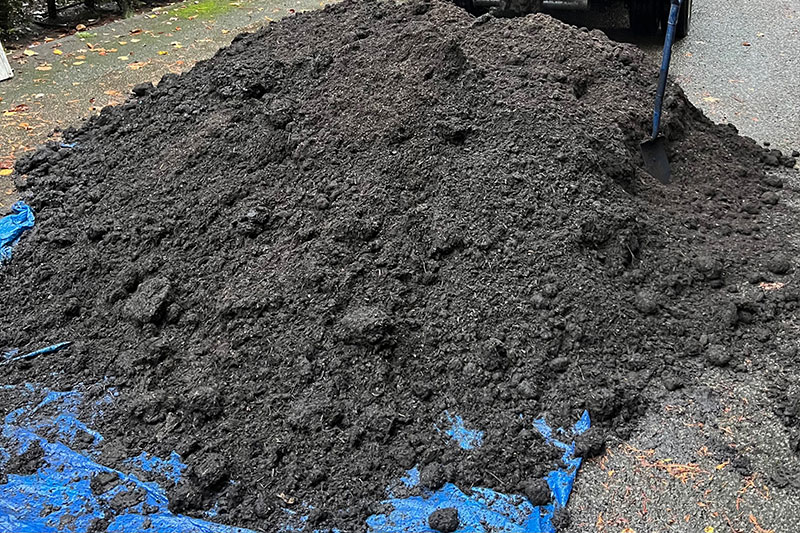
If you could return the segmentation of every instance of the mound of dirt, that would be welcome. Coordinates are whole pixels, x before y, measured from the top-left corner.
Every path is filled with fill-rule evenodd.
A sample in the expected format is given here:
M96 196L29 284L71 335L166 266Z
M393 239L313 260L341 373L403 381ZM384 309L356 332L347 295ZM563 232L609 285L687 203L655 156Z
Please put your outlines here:
M688 383L699 366L758 367L782 334L781 320L798 309L792 246L779 222L790 214L781 199L781 180L763 170L768 154L729 126L714 125L687 101L677 86L669 86L665 125L676 184L662 187L643 171L638 143L648 134L657 71L635 47L565 25L541 14L515 19L474 18L450 4L415 0L404 4L352 1L281 21L244 37L182 76L167 76L154 88L142 85L125 105L107 109L65 137L75 148L44 147L17 165L19 183L39 218L0 275L7 303L0 319L0 347L32 349L69 339L71 350L0 370L3 382L39 381L61 388L105 379L120 392L116 412L99 428L109 442L163 455L175 449L191 469L171 500L180 513L198 513L219 498L219 521L272 531L280 523L287 502L312 502L314 525L359 531L390 480L419 464L426 484L456 483L522 493L557 460L537 436L530 419L543 414L552 424L570 424L587 408L597 429L582 449L598 451L609 432L625 437L650 398ZM464 451L435 429L446 410L486 433L480 448ZM760 282L787 283L781 290L763 290Z

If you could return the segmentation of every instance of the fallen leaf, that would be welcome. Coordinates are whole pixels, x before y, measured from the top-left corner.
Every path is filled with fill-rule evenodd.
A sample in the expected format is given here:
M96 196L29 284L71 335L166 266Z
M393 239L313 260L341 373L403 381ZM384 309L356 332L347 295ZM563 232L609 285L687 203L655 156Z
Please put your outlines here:
M129 57L127 56L118 56L118 59L124 61L130 60L129 59Z
M164 56L162 55L167 55L168 53L169 52L165 51L161 50L163 51L158 51L158 55Z
M132 43L137 43L141 41L142 40L137 38L133 38L129 41Z
M23 51L23 54L27 56L33 56L38 55L37 52L34 51L30 49L27 49Z
M127 41L119 41L119 45L122 45L123 46L128 44Z
M141 33L142 33L143 30L140 28L135 28L137 29L130 30L129 34L132 35L137 35Z
M36 70L43 71L48 71L52 70L52 66L47 64L43 64L36 67Z
M0 172L0 176L8 176L12 174L13 173L13 169L1 169Z
M113 90L106 90L108 91L104 91L104 94L111 96L121 96L121 94L119 91Z
M282 492L277 495L284 503L285 503L290 505L295 503L297 501L295 497L286 495L286 494Z
M712 103L716 103L720 101L720 100L721 99L709 96L708 97L704 97L703 100L705 102Z
M751 44L749 42L745 41L746 42L742 42L742 46L746 46L747 47L751 46Z
M137 70L143 67L148 63L146 62L135 62L128 65L128 67L132 70Z
M222 35L223 34L227 34L230 33L230 30L225 29L221 30Z
M107 49L106 52L111 53L115 53L119 50L115 48L111 48L113 49Z
M75 28L76 31L83 31L87 29L87 27L83 24L77 24Z
M765 36L765 34L761 32L759 32L755 35L760 38Z
M77 61L73 63L73 66L77 66L81 65L85 63L85 61Z
M763 282L759 284L759 287L766 291L777 290L783 288L785 285L785 283L779 282Z
M53 52L53 54L57 55L61 55L64 53L59 49L54 49Z

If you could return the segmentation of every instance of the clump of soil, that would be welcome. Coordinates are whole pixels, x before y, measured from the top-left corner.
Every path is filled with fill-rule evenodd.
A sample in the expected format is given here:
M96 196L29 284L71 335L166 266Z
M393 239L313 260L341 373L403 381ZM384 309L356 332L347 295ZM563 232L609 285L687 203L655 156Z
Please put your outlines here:
M668 384L685 386L699 365L723 365L730 371L760 363L798 303L793 264L775 266L774 256L795 257L777 220L787 215L778 178L764 174L761 148L729 127L714 125L670 85L665 120L675 183L664 188L644 172L638 146L648 133L656 71L633 46L611 42L601 32L583 32L540 14L518 19L476 18L449 4L416 0L401 4L353 1L296 16L243 37L182 76L171 76L64 135L76 148L45 147L18 164L19 183L38 214L37 228L16 248L14 261L0 271L7 307L0 318L0 347L31 349L68 339L72 349L22 367L0 367L3 381L48 380L58 388L106 379L120 391L116 412L99 428L108 442L160 454L177 451L190 468L172 496L176 510L197 514L219 499L219 521L274 531L288 505L313 504L315 525L359 530L392 479L417 464L433 485L485 486L523 494L559 460L557 451L543 444L530 422L542 414L553 424L571 424L587 408L597 429L581 454L601 453L604 434L626 436L647 402ZM463 417L468 427L485 430L482 447L464 451L435 429L445 410ZM763 291L754 282L787 283L781 290Z

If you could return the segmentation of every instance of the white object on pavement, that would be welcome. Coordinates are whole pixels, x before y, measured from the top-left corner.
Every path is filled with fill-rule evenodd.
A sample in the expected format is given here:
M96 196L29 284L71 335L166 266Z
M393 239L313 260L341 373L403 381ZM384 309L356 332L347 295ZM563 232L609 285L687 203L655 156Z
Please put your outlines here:
M13 77L13 72L6 56L3 48L0 42L0 82Z

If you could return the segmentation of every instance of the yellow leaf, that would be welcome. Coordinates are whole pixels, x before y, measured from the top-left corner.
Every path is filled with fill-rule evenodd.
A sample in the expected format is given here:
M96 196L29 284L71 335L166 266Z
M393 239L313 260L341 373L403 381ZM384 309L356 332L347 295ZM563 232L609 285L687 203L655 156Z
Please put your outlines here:
M52 70L52 66L51 65L47 65L45 64L46 65L41 65L36 67L36 70L43 71L48 71Z
M73 63L73 66L77 66L81 65L85 63L85 61L77 61Z
M79 55L75 57L75 59L80 60L85 60L86 58L86 56L84 55Z
M75 27L76 31L83 31L87 29L87 27L83 24L79 24Z
M708 103L716 103L720 101L719 98L708 96L709 97L704 97L703 100L704 101Z
M125 61L129 60L129 56L118 56L118 59L124 61Z
M118 50L115 48L111 48L113 49L107 49L106 52L111 53L116 53Z
M158 51L158 55L166 55L169 53L166 51L161 50L163 51Z
M59 49L54 49L53 52L53 54L57 55L61 55L64 53Z
M141 41L141 39L134 38L129 41L132 43L137 43Z
M714 533L714 531L715 531L713 526L706 526L704 529L704 533Z
M38 55L37 52L34 51L30 49L27 49L23 51L23 54L27 56L33 56Z
M118 43L123 46L128 44L128 42L126 41L119 41Z
M13 173L13 169L1 169L0 172L0 176L8 176L12 174Z

